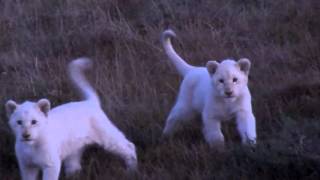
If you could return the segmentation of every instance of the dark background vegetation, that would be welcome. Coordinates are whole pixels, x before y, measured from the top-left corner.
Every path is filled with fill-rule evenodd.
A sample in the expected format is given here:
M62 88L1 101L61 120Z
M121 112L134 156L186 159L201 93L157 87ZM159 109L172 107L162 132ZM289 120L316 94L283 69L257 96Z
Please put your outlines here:
M145 180L198 179L319 179L320 175L320 45L320 0L230 0L226 1L212 0L60 0L0 0L0 101L1 107L0 134L0 179L20 179L14 152L14 139L8 126L3 106L7 100L13 99L19 102L26 100L37 100L46 96L54 106L80 98L70 84L66 72L66 65L73 59L80 56L88 56L94 60L94 67L88 74L90 81L100 95L103 108L115 123L136 145L139 158L139 173L134 177L126 174L123 163L120 159L104 152L101 148L95 146L88 148L83 158L83 171L70 179L140 179ZM191 64L201 66L211 59L217 60L246 57L252 61L252 67L249 84L253 98L253 106L257 121L258 144L255 149L242 147L235 128L235 124L231 122L224 124L223 129L227 143L227 151L223 153L214 153L203 140L199 121L187 124L168 141L160 142L159 138L167 115L175 100L181 79L169 62L159 42L160 32L169 27L176 31L178 38L173 43L178 52ZM66 178L62 172L62 179Z

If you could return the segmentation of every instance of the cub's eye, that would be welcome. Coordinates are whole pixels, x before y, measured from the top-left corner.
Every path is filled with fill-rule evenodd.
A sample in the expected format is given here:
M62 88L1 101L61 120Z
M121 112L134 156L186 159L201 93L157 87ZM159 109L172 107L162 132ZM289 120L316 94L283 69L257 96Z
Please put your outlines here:
M239 80L237 78L233 78L233 82L237 82Z
M224 83L224 80L223 79L219 79L219 81L220 83Z
M17 123L18 125L22 125L22 120L18 120Z
M37 124L37 121L36 120L32 120L31 123L33 125Z

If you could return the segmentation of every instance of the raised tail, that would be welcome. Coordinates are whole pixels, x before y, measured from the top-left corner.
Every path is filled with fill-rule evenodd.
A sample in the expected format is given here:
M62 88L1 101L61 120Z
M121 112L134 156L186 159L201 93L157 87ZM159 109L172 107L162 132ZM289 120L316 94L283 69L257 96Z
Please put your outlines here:
M172 30L168 29L169 30L165 30L162 34L161 40L166 53L171 61L172 61L179 73L180 74L183 76L189 72L189 70L193 68L194 67L190 65L185 62L176 52L173 48L171 42L170 38L172 37L176 37L176 35Z
M79 58L77 59L72 61L69 65L69 74L73 83L80 91L84 99L89 101L97 105L100 105L100 101L95 91L89 83L85 76L84 75L84 71L92 67L92 62L90 59L86 58Z

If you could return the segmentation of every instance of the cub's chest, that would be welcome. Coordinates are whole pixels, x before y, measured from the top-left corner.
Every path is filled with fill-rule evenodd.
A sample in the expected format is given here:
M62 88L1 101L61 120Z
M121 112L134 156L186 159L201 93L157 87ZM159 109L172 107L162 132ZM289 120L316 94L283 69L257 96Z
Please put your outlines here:
M19 148L18 146L16 152L17 150L18 157L21 161L27 165L34 166L44 166L50 164L51 158L52 160L51 155L42 148L30 146L20 146Z
M227 101L222 103L217 103L214 105L212 107L208 113L209 113L211 117L220 121L227 121L232 119L235 118L236 114L238 110L239 109L237 104L235 102L229 101L231 102Z

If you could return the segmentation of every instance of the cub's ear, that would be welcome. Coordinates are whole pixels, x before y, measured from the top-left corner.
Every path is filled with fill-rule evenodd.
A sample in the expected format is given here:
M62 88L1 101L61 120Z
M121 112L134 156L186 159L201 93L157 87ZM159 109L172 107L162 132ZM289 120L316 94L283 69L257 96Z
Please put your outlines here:
M238 60L238 64L240 68L241 72L242 71L247 75L249 75L249 73L251 65L250 60L246 58L242 58Z
M5 103L5 107L6 113L8 118L10 118L11 114L15 111L18 105L15 101L11 100L8 100L6 104Z
M219 65L220 64L216 61L208 61L206 65L208 71L210 75L213 75L216 71Z
M47 116L48 116L48 112L50 111L50 105L51 107L50 102L50 101L46 99L40 99L37 103L38 106L43 113Z

